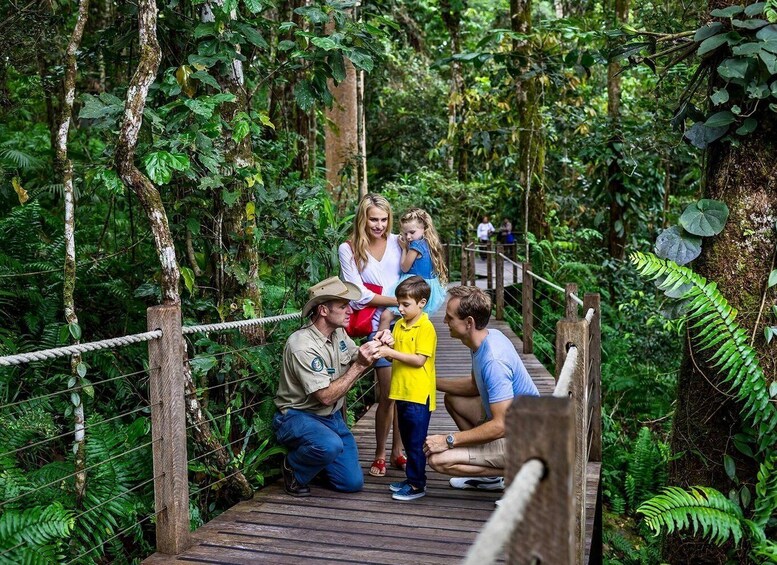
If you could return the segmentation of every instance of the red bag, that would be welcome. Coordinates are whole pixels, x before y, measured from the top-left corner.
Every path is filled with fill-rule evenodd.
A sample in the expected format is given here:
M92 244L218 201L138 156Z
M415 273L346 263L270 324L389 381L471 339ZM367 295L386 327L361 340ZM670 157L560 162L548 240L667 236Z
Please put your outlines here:
M373 306L367 306L359 310L355 310L351 316L346 332L350 337L354 338L367 337L372 331L372 319L377 308ZM370 283L362 283L367 289L377 294L382 294L382 287L378 285Z

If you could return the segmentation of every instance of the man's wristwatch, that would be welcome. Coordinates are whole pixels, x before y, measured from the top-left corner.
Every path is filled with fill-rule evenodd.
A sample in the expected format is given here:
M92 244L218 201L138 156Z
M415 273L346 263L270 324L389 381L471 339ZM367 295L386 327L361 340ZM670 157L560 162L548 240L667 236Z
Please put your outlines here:
M452 433L446 436L446 442L449 449L452 449L454 447L455 439L454 435Z

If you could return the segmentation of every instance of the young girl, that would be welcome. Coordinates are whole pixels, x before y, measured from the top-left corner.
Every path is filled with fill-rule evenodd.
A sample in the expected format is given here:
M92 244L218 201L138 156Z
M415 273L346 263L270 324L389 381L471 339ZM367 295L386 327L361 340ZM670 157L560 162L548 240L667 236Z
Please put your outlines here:
M431 288L431 295L423 309L429 316L438 310L445 300L447 279L447 270L444 259L440 240L429 214L420 208L411 208L400 218L400 245L402 249L401 266L402 274L397 284L414 275L422 277ZM395 316L399 313L397 307L385 308L381 316L379 329L385 329L389 327ZM396 285L387 291L387 295L393 296Z

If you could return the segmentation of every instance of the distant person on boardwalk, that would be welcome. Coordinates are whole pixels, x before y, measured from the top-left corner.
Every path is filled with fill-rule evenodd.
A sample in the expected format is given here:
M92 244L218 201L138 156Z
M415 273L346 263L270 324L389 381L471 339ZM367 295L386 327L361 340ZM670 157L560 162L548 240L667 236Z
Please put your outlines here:
M486 257L485 251L487 248L491 236L495 231L495 227L490 223L488 215L484 215L481 222L477 227L476 232L477 238L481 246L481 251L480 255L481 259L485 259Z
M302 310L303 318L309 318L309 323L292 334L287 340L283 353L283 363L275 403L278 411L273 420L273 429L279 442L289 449L281 465L286 493L296 497L310 496L309 482L318 475L334 490L345 492L356 492L363 488L363 475L359 462L356 441L343 419L341 411L345 396L353 384L376 361L381 346L394 344L390 332L380 332L371 340L358 347L344 331L353 312L348 301L360 299L360 288L332 277L309 288L309 299Z
M500 242L506 245L513 244L515 240L514 236L512 232L512 225L509 219L505 217L500 227L499 235L500 237Z
M351 303L353 309L360 309L367 306L378 307L372 321L372 332L367 338L372 340L378 329L381 314L385 307L398 305L394 297L384 295L387 289L395 287L400 275L400 265L402 253L398 236L392 233L392 210L387 198L377 194L367 194L361 199L356 212L351 238L338 248L342 279L356 285L361 290L361 296ZM375 419L376 449L368 474L383 477L386 473L386 445L389 432L393 429L390 462L396 467L404 470L406 462L398 428L395 422L395 404L388 398L391 379L391 361L380 358L374 365L378 383L378 403ZM381 287L382 291L378 294L365 287L365 283Z
M403 273L400 277L399 283L413 276L419 276L424 279L430 288L430 294L423 309L425 313L431 316L441 307L446 298L447 272L440 239L430 215L425 211L419 208L411 208L402 217L400 221L400 245L402 249L400 268ZM400 313L396 307L389 307L384 310L381 316L379 329L387 329L396 315ZM395 296L395 289L388 289L387 295Z
M472 369L471 376L439 380L437 386L445 395L445 406L459 429L446 435L431 435L426 438L424 448L430 467L438 472L455 476L449 480L452 488L498 490L504 489L505 445L505 415L514 398L521 395L538 396L538 391L511 342L501 331L487 328L491 310L491 301L483 291L474 286L459 286L450 289L445 318L451 336L459 340L472 351Z

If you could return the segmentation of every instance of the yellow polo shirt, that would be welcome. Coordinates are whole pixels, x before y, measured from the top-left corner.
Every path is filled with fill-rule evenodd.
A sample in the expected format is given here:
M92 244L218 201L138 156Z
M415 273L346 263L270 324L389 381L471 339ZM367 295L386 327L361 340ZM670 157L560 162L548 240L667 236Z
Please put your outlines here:
M421 354L428 357L425 363L421 368L412 367L397 360L392 361L392 376L389 394L390 399L425 404L428 397L430 412L436 409L436 381L435 358L437 342L435 327L424 312L416 323L408 327L403 317L396 323L392 333L395 341L394 350L409 354Z

